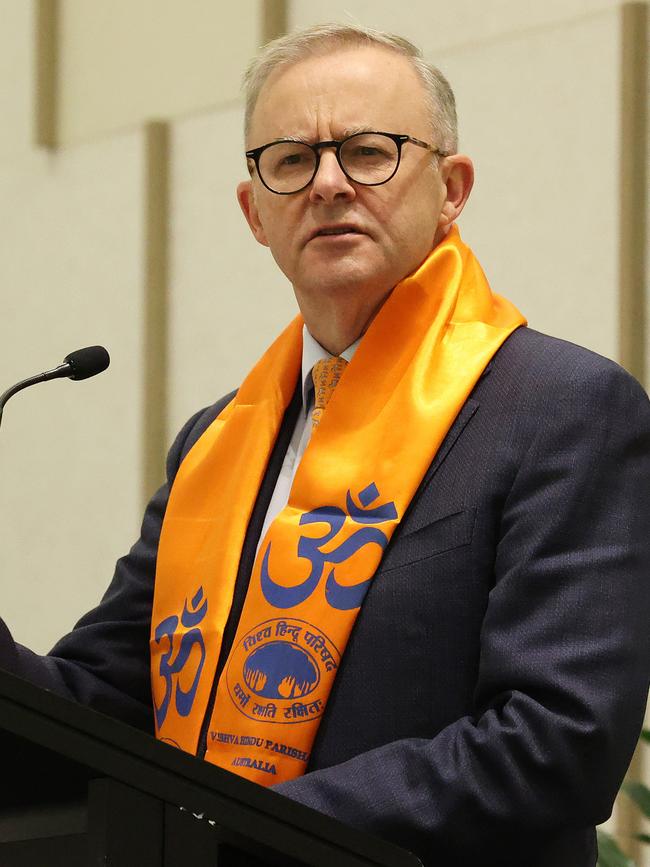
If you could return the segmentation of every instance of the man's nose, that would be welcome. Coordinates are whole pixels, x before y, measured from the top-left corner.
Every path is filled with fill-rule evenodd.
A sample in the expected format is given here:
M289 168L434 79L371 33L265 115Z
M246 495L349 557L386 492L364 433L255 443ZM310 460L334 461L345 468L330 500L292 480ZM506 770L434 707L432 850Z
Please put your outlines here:
M328 148L321 151L318 169L311 184L309 197L311 201L331 202L338 198L352 199L356 194L354 187L339 165L334 148Z

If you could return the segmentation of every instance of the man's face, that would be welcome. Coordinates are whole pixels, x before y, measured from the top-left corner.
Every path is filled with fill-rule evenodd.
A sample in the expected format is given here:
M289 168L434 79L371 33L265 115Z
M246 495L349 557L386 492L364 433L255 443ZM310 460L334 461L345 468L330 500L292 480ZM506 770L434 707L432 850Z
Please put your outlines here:
M317 174L309 188L291 195L278 195L266 189L255 174L237 190L241 205L257 240L270 248L276 262L293 285L299 304L314 297L361 301L368 307L378 307L398 281L417 268L444 234L450 219L444 212L446 193L444 164L439 168L431 152L406 142L397 174L383 186L366 186L349 180L339 167L334 149L323 149ZM407 59L391 50L375 46L344 48L276 70L263 86L252 119L247 148L254 148L280 138L298 137L310 143L340 138L362 129L408 134L437 146L439 142L434 140L421 82ZM321 227L347 226L356 229L344 234L314 235Z

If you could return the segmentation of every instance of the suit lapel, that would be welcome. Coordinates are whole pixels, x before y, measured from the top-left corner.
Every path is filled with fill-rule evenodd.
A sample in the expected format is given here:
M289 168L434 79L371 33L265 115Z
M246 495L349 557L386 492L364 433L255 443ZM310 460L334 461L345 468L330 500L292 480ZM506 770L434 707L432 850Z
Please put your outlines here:
M431 479L449 453L451 449L480 405L478 401L472 398L468 398L446 436L436 454L420 485L420 489L426 485Z

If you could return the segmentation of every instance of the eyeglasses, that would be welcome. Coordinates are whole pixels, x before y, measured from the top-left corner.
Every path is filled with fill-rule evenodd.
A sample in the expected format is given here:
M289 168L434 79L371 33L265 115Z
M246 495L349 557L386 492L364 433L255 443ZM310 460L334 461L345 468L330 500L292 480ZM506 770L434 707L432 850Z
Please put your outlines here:
M394 176L400 164L402 146L408 142L444 157L448 154L423 141L408 135L383 132L359 132L340 140L323 141L312 144L288 139L272 142L246 152L246 157L254 162L260 180L267 189L279 195L287 195L299 192L309 185L317 173L323 148L335 148L337 160L342 171L350 180L364 185L373 186L384 184Z

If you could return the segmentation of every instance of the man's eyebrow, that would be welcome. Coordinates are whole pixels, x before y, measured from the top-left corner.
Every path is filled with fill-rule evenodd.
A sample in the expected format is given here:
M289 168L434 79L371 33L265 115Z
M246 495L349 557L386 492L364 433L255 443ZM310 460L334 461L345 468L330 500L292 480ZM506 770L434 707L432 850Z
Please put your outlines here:
M376 131L374 127L366 124L362 124L344 128L341 134L341 138L346 138L356 134ZM311 136L291 135L285 135L272 139L270 143L289 141L300 143L311 144Z
M309 138L304 136L295 136L285 135L272 139L270 143L273 143L286 141L309 144Z
M351 127L346 127L343 131L343 137L348 137L356 134L363 133L372 132L377 131L375 127L364 124Z

